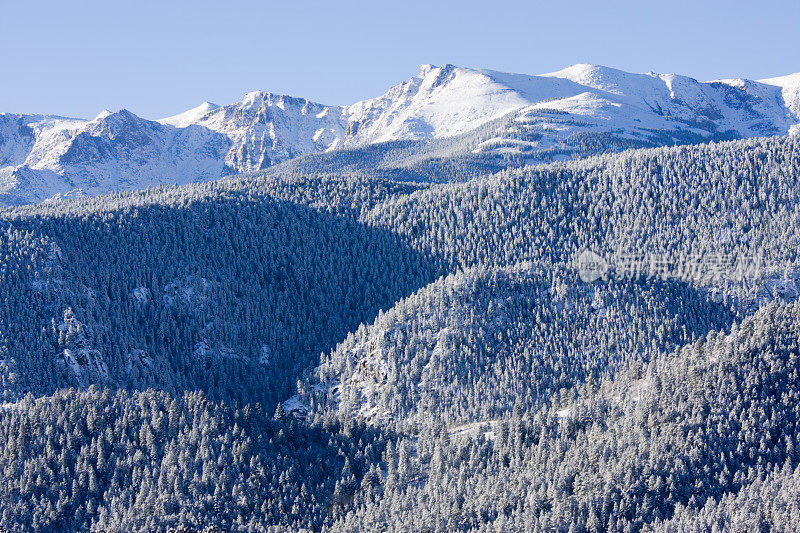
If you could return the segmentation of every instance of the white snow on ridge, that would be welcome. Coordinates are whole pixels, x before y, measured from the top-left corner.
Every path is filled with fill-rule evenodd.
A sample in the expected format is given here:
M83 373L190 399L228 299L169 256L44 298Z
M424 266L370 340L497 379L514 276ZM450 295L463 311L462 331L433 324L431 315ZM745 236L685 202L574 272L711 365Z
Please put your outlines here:
M510 117L507 125L483 139L476 151L491 154L521 154L536 162L535 152L555 147L575 134L604 134L654 144L721 137L746 137L800 132L800 73L757 81L735 79L704 82L674 74L635 74L597 65L581 64L543 75L514 74L452 66L421 65L418 75L389 89L384 95L345 106L327 106L299 98L258 91L247 93L241 101L221 107L207 102L174 116L155 121L145 120L125 110L101 113L91 120L35 115L0 114L0 205L36 202L58 195L66 197L76 190L91 195L163 184L177 184L214 179L227 174L257 170L303 155L390 141L439 139L464 134L503 117Z
M531 103L527 97L505 84L494 79L485 71L459 68L449 65L442 67L422 65L417 77L393 87L381 97L356 103L346 108L344 112L348 121L348 147L400 139L427 139L458 135Z
M209 113L219 108L218 105L208 102L204 102L196 107L174 116L168 117L158 120L161 124L166 124L181 128L186 127L199 121Z
M258 170L289 159L310 153L323 152L336 146L344 134L344 128L340 119L340 108L325 106L305 99L265 92L250 92L240 102L208 111L196 120L193 124L225 136L232 145L225 157L225 166L235 172Z
M800 72L785 76L759 80L759 83L763 84L776 86L781 88L782 98L787 108L794 114L795 118L800 119Z
M24 158L0 160L0 204L25 203L43 201L57 194L66 196L77 189L92 195L122 190L138 189L161 184L183 183L219 178L224 172L224 157L230 142L224 137L199 127L178 128L143 119L126 110L113 113L103 112L90 121L49 117L36 117L0 115L4 118L15 117L24 124L29 148ZM0 129L0 143L5 144L7 130Z

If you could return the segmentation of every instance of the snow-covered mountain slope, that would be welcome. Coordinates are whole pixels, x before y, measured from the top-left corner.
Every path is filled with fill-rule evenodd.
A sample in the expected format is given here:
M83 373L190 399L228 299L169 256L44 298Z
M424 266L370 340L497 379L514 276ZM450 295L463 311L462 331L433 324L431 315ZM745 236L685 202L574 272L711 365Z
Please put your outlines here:
M334 149L344 137L341 108L325 106L302 99L253 91L238 103L221 107L207 102L178 115L157 121L143 119L126 110L113 113L105 111L91 121L27 115L0 114L0 204L32 203L77 191L92 195L164 184L179 184L214 179L229 174L262 169L300 155Z
M485 152L524 154L556 146L558 142L578 134L614 134L621 138L648 144L661 144L697 140L785 134L800 122L800 74L759 82L738 79L703 83L688 77L671 74L634 74L602 66L580 64L553 73L536 76L444 66L423 65L417 77L396 86L379 98L358 103L346 108L349 133L344 145L351 146L402 139L434 139L462 134L504 116L515 117L507 125L486 138L476 150Z
M760 83L779 87L781 91L781 96L785 105L795 117L800 117L800 73L796 73L790 75L767 79L760 80ZM791 128L792 133L800 133L800 124L794 124Z
M694 142L717 139L785 134L800 131L800 74L758 81L740 79L703 82L673 74L635 74L596 65L575 65L554 73L536 76L457 67L423 65L416 76L391 88L384 95L347 106L324 106L304 99L252 91L239 102L221 107L207 102L175 116L151 122L124 110L114 113L103 112L92 121L30 115L0 114L0 204L35 202L77 190L88 195L166 183L182 183L212 179L228 174L262 169L304 155L367 147L389 141L465 139L461 152L510 158L520 165L629 147Z
M533 99L539 99L516 89L483 71L455 67L449 64L442 67L422 65L417 76L406 82L394 86L385 94L377 98L356 103L344 109L347 120L347 146L360 146L371 143L405 139L425 139L446 137L465 133L485 123L530 104ZM555 95L553 87L541 87L541 94Z
M224 135L231 140L232 145L225 157L227 167L237 172L259 170L300 155L335 149L344 137L345 131L341 118L342 109L311 102L305 99L263 92L250 92L238 103L220 107L206 103L180 115L159 121L180 127L196 125Z
M788 134L800 121L800 111L790 105L791 92L767 83L736 79L702 83L688 77L671 74L633 74L610 68L592 65L575 65L564 70L541 76L514 76L486 71L486 75L505 82L512 90L529 95L532 104L518 111L509 127L483 142L478 150L528 156L528 163L547 159L540 156L549 150L566 151L581 138L608 136L637 145L652 145L694 142L712 139Z
M181 128L191 125L202 119L204 116L220 107L216 104L209 102L204 102L196 107L174 116L168 117L160 120L161 123L170 125Z
M18 116L16 121L6 119L2 126L12 125L1 132L4 156L0 170L0 202L9 204L37 202L58 195L67 195L77 191L92 195L122 190L138 189L161 184L183 183L213 179L230 172L223 162L231 143L226 136L196 125L180 128L143 119L126 110L114 113L104 111L91 121L33 116ZM7 141L9 137L22 139L14 150ZM7 136L6 131L12 131L17 137Z

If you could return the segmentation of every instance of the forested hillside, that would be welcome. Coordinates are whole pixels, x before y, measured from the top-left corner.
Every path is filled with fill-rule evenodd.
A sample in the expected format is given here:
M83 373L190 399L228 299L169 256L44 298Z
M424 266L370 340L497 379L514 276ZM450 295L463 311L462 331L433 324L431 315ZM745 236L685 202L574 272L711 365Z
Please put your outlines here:
M729 305L713 302L708 294L682 282L643 279L599 281L585 285L574 272L523 265L512 269L486 270L476 268L438 280L380 315L373 325L351 334L320 366L317 377L324 388L303 385L305 403L319 412L337 408L343 418L356 417L383 424L391 420L418 424L437 419L451 425L490 420L506 416L511 408L528 412L588 381L595 382L626 366L648 361L653 354L671 350L713 330L727 328L736 316Z
M691 524L727 525L733 529L793 531L799 518L795 505L748 514L735 512L734 501L758 503L765 482L782 495L768 502L795 501L798 493L794 472L798 461L799 384L797 371L800 316L797 305L769 305L727 335L714 332L679 351L657 357L651 363L594 386L583 387L575 401L554 404L538 411L517 412L496 425L491 439L456 437L439 428L421 435L415 445L417 454L408 454L411 443L403 439L389 456L388 478L377 494L365 494L360 506L332 529L339 531L375 530L388 523L405 530L560 531L637 531L645 529L684 531Z
M604 256L613 265L620 255L658 255L677 268L681 258L693 255L753 256L760 253L771 266L794 261L800 232L800 210L796 201L800 175L800 139L789 137L692 146L630 151L621 154L505 172L460 184L443 185L392 198L374 208L362 218L370 224L387 227L414 240L417 246L460 267L476 265L509 265L522 260L569 263L584 248Z
M312 427L266 413L257 405L237 409L210 401L199 391L175 397L160 391L133 393L90 387L87 391L65 390L36 400L30 396L4 409L0 418L0 437L3 443L0 459L5 478L0 490L3 527L12 530L53 531L77 530L140 531L182 527L200 530L210 525L225 530L262 530L273 525L282 529L316 528L332 516L361 477L376 470L386 442L374 432L352 424Z
M98 385L139 389L153 387L175 393L199 388L216 400L259 401L269 409L290 394L301 371L363 321L436 276L434 261L415 251L400 236L355 222L348 212L356 198L347 198L356 186L367 204L373 195L383 198L395 193L390 184L359 187L358 182L336 182L326 206L310 207L302 197L289 200L279 197L292 195L291 189L272 188L273 197L245 188L170 193L150 192L121 199L119 208L69 206L80 213L59 213L60 206L40 208L46 215L9 216L2 240L13 264L2 273L4 373L13 386L4 388L5 396L27 392L50 394L59 387Z
M792 530L796 486L799 305L800 137L774 137L703 145L634 150L564 163L508 170L447 184L400 182L360 169L291 166L210 182L0 210L0 527L14 531L145 530L216 527L233 530L452 531L679 531L691 527L745 527L740 505L776 504L758 515L765 528ZM588 253L600 268L588 277L579 259Z

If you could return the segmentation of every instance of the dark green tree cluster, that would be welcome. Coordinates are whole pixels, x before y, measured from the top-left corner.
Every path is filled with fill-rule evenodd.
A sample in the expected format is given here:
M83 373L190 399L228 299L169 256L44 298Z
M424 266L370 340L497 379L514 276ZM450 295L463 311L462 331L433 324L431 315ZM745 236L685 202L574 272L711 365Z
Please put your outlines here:
M367 473L375 473L385 445L374 430L353 424L327 423L316 427L263 411L258 405L239 409L209 401L202 392L188 392L179 398L154 389L135 393L91 387L83 392L68 388L38 399L30 395L0 411L0 467L4 481L0 486L0 527L10 531L67 531L71 530L150 531L182 528L200 530L210 525L225 530L261 531L273 526L281 529L316 528L333 519Z

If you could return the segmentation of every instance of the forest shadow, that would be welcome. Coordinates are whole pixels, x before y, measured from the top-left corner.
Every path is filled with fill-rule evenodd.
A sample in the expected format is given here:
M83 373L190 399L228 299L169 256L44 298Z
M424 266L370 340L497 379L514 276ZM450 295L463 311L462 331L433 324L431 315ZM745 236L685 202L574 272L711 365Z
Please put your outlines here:
M149 205L70 217L26 217L8 222L14 229L29 232L47 248L32 271L3 271L2 279L31 286L23 296L3 307L1 320L11 326L5 346L16 365L19 391L48 394L60 387L97 385L133 389L155 388L171 392L200 389L214 400L263 403L267 409L290 395L303 371L316 365L320 354L329 351L351 331L442 274L440 262L413 249L406 239L383 229L365 226L347 213L336 214L291 202L255 196L243 190L193 199L179 206Z

